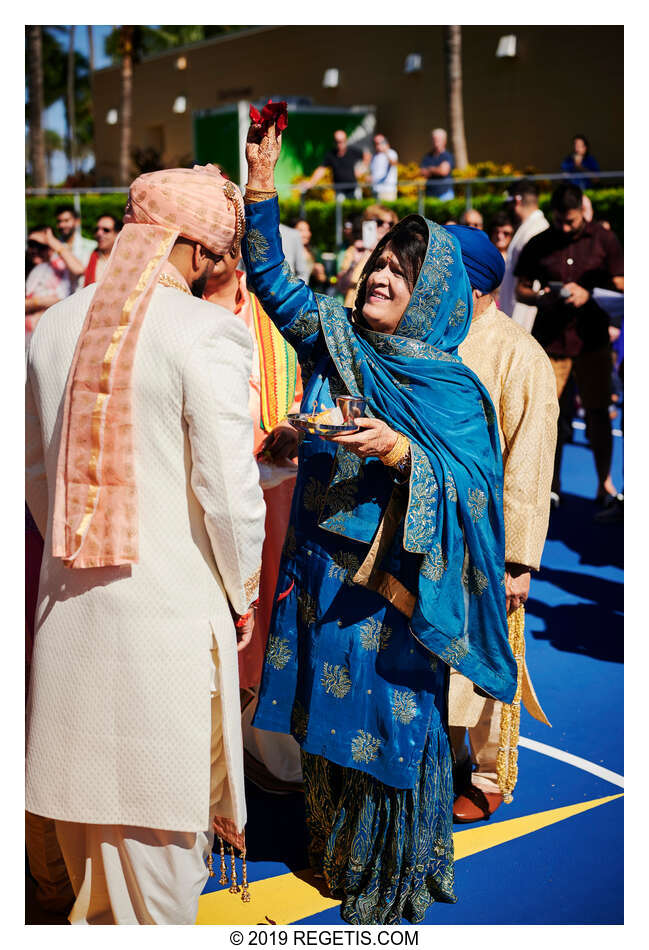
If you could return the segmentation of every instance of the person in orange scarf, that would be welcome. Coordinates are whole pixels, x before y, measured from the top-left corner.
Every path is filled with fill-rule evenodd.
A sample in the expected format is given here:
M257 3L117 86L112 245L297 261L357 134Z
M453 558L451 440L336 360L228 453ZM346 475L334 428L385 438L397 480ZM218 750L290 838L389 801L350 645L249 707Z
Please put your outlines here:
M239 260L227 255L215 265L204 294L204 299L228 309L242 320L249 329L253 346L253 359L249 391L249 407L254 429L254 453L260 465L260 480L266 506L265 536L259 591L259 601L252 640L238 655L246 774L258 784L270 790L287 790L301 781L299 747L292 737L258 730L250 725L256 704L276 589L281 554L287 532L297 469L297 432L286 420L287 413L299 411L302 394L301 376L295 352L277 331L254 294L246 287L246 274L237 268Z

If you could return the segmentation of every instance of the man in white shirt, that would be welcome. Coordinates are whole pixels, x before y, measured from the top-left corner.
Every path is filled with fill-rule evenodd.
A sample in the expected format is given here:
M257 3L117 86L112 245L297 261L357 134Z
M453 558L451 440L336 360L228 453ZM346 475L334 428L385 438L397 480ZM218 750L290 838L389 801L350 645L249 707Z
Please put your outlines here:
M83 285L83 276L91 255L95 247L95 242L83 236L81 232L81 218L79 212L71 205L62 205L56 209L56 221L57 231L60 239L58 248L55 248L65 262L70 273L73 292Z
M83 283L83 277L92 253L95 248L95 242L84 237L80 230L80 216L72 204L56 207L56 223L57 237L49 226L29 236L54 250L54 263L57 259L65 266L65 277L69 288L68 294L74 293Z
M377 133L374 137L375 154L371 157L370 170L372 186L379 201L394 201L397 197L397 169L398 155L396 151L390 147L389 142L385 136Z
M537 312L535 307L518 302L515 293L517 279L514 274L520 253L530 239L548 228L549 224L539 207L538 200L538 188L535 182L523 179L509 187L509 198L508 202L515 217L520 223L512 239L507 252L505 275L499 291L499 308L523 328L531 332Z

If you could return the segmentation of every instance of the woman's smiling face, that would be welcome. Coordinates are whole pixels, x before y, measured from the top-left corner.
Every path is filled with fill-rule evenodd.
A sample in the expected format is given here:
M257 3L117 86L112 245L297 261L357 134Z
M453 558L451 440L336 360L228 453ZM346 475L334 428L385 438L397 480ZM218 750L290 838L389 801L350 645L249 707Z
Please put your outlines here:
M376 261L374 268L367 276L365 294L365 302L361 313L371 330L389 334L394 333L410 301L412 290L402 267L388 243Z

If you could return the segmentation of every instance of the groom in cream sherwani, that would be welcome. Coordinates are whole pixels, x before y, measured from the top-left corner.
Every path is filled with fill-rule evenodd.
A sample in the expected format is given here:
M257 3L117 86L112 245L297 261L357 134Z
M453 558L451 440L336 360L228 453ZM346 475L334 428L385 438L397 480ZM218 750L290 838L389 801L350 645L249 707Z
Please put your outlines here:
M30 822L53 825L75 895L70 922L94 924L193 924L213 842L212 820L226 839L240 846L246 818L237 665L237 629L245 642L252 628L251 605L257 597L265 512L255 460L247 396L253 347L246 327L226 310L198 299L217 259L238 249L243 230L243 207L239 191L210 166L141 175L131 187L124 225L102 280L47 310L29 344L27 378L27 503L45 540L28 706L26 803Z

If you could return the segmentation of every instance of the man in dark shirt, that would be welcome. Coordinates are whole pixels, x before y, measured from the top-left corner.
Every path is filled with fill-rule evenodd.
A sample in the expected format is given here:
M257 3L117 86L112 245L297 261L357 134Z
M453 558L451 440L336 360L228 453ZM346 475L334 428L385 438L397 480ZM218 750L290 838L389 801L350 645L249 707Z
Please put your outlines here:
M364 153L359 149L347 144L347 134L342 130L336 130L334 134L334 147L326 153L321 163L315 170L308 181L301 183L301 191L306 191L321 180L327 169L331 168L333 175L334 187L337 195L342 194L348 198L352 198L357 185L356 166L364 162L369 162L369 153Z
M593 288L624 291L622 248L616 236L597 222L585 220L582 207L583 192L576 185L562 184L554 192L551 203L552 226L531 239L521 252L515 271L517 279L516 296L520 302L539 308L532 332L551 358L557 382L557 391L560 399L573 369L586 415L588 436L594 455L598 481L597 500L604 502L617 493L610 477L612 435L608 411L612 366L608 316L592 297ZM565 438L560 426L553 489L558 501L561 452ZM539 282L541 290L534 290L535 281Z
M454 198L451 173L454 167L454 157L446 148L447 140L447 132L443 129L439 128L433 130L431 134L433 149L424 155L421 161L419 172L421 176L429 180L426 186L426 195L443 200L449 200Z

